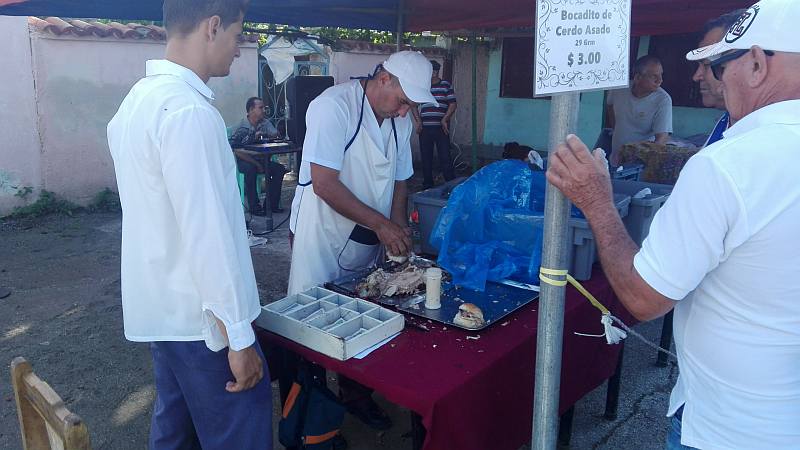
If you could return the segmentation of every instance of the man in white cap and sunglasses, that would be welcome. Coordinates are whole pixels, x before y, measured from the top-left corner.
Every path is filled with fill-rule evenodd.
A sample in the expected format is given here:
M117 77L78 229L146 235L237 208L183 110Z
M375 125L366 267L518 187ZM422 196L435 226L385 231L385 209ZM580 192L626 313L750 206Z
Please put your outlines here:
M410 139L413 129L409 110L422 103L436 103L431 91L432 64L418 51L403 51L391 55L370 77L340 84L327 89L309 105L306 117L307 129L303 146L303 158L290 218L290 231L293 235L293 248L288 293L295 294L371 266L385 256L383 249L391 255L404 256L411 251L410 231L407 225L407 195L406 180L413 175ZM377 413L375 404L369 400L368 409L375 413L361 419L378 428L389 428L388 418Z
M687 162L668 201L657 213L640 250L628 236L614 208L603 150L590 151L575 135L569 135L550 160L547 178L584 212L594 232L604 270L625 307L641 320L657 318L674 308L674 334L680 375L671 395L668 416L672 417L666 449L800 449L800 239L800 185L796 172L800 158L800 41L795 30L800 22L800 0L764 0L750 7L727 31L720 42L687 53L688 60L709 60L715 76L719 79L732 124L724 133L724 138L704 148Z

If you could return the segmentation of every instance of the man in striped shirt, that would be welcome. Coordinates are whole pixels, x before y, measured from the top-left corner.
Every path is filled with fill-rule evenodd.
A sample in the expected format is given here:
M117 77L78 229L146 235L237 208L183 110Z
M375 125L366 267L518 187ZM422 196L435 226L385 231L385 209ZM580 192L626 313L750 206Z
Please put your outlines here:
M449 121L455 112L457 106L455 94L449 82L439 78L440 65L436 60L431 61L433 72L431 82L431 92L438 104L429 103L420 105L419 110L412 109L416 130L420 137L420 149L422 158L423 176L423 189L433 187L433 157L434 145L437 150L439 162L445 181L449 181L455 178L454 169L450 153Z

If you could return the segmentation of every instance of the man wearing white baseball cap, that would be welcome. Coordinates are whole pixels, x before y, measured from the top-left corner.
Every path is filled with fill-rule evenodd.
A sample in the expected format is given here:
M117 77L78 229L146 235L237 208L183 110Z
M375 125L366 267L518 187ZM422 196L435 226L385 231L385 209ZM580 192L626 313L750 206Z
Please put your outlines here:
M688 60L710 59L714 75L718 77L733 125L724 132L724 138L702 149L686 164L668 201L657 213L641 249L630 239L613 206L604 154L599 149L591 153L578 138L570 134L551 157L546 177L581 209L592 226L604 271L625 307L642 321L659 317L674 308L674 336L680 374L671 395L668 416L672 417L666 449L800 449L800 259L797 233L800 228L800 184L795 173L800 155L800 44L795 29L800 23L800 0L764 0L750 7L726 33L720 42L688 53Z
M309 105L306 117L307 129L303 146L303 158L290 218L290 232L294 235L288 294L292 295L371 266L387 253L400 256L408 254L411 249L410 232L407 221L407 195L406 180L413 175L410 139L414 127L407 112L419 103L436 102L430 91L432 68L427 58L417 51L403 51L391 55L370 77L340 84L327 89ZM356 411L359 418L375 428L386 429L392 424L368 395L355 395L353 401L360 404ZM362 390L342 387L346 398L349 392ZM342 380L345 386L355 384Z

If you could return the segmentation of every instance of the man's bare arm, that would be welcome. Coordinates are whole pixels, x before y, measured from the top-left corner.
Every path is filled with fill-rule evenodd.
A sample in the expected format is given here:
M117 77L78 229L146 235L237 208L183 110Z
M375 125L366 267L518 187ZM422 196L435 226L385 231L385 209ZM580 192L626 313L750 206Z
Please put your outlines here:
M253 164L257 167L259 172L264 172L262 164L250 155L244 152L239 149L234 149L234 155L239 159Z
M315 193L319 197L338 213L345 217L374 231L380 240L393 255L406 255L411 250L411 242L406 230L362 202L339 180L339 171L316 164L311 162L311 177L313 181L312 185Z
M639 320L650 320L665 314L674 307L675 302L659 293L647 284L634 268L633 261L638 248L627 233L613 203L612 191L604 153L600 149L591 154L583 143L575 135L569 135L566 143L560 145L551 159L546 178L583 211L592 228L604 271L617 295L625 307Z
M415 107L410 108L410 110L412 114L412 118L416 132L420 133L422 129L422 123L420 113L418 109L418 106L413 106Z
M249 389L255 386L263 377L263 362L260 356L256 350L254 344L239 351L229 350L228 355L229 365L234 376L235 380L228 381L226 385L226 390L232 393L241 392ZM219 329L227 344L228 340L227 329L222 321L215 317Z
M655 142L659 144L665 144L668 142L670 137L670 133L669 133L663 132L665 133L656 133L655 136Z
M615 126L615 115L613 105L606 105L606 122L605 127L608 128L612 128L612 130Z
M407 194L407 185L405 180L401 181L395 181L394 193L393 195L391 215L391 221L404 228L407 228L408 223Z

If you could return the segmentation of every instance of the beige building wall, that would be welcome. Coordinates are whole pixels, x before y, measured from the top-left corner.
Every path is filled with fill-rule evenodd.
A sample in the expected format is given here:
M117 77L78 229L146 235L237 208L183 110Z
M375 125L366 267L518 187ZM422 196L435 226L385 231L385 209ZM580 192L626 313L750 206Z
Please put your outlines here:
M452 140L458 144L465 153L462 157L465 162L470 163L470 157L468 153L471 145L472 133L472 47L469 42L455 43L452 49L453 55L453 79L451 80L458 104L452 126L454 130ZM476 96L477 112L477 139L480 144L483 140L485 119L487 87L489 60L489 44L479 44L477 48L477 84Z
M87 37L56 37L49 34L31 32L28 51L14 46L14 67L21 72L32 72L33 80L0 73L0 89L21 93L35 83L36 114L21 115L13 130L35 130L41 145L36 152L30 150L33 144L29 138L13 140L9 148L0 150L0 155L10 154L10 159L3 158L2 167L10 167L6 171L28 173L24 181L34 188L52 191L78 204L85 204L106 187L116 190L113 163L107 146L106 127L126 94L136 81L145 75L145 60L163 58L165 43L160 41ZM241 57L235 61L229 77L211 80L209 84L216 96L216 104L227 124L234 125L245 115L244 106L247 97L258 94L257 51L255 44L246 44L241 51ZM12 204L2 199L9 195L4 193L0 195L0 215L8 212ZM0 139L7 143L10 130L3 124ZM28 32L26 18L21 18L26 36L19 41L27 41Z
M0 40L3 44L3 49L0 53L0 119L0 216L16 207L25 204L24 200L16 196L18 189L26 186L37 187L41 185L41 147L37 125L37 116L28 27L26 18L0 16Z

